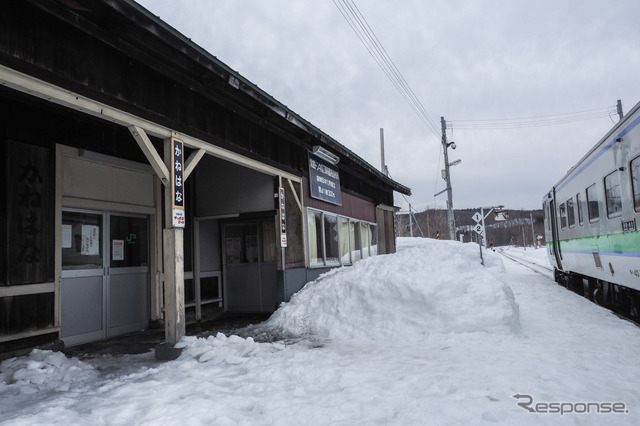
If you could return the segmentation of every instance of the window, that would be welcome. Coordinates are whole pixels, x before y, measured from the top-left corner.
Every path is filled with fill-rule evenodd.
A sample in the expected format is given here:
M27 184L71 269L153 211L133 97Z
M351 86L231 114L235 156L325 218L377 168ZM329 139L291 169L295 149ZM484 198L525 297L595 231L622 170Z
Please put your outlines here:
M583 223L583 215L582 210L581 197L579 192L577 195L576 193L576 204L578 220L578 222L581 226Z
M330 213L308 208L307 213L308 243L308 250L310 266L317 266L349 264L363 258L378 254L377 240L377 225L340 216Z
M544 208L546 218L545 219L547 220L545 220L547 227L548 230L551 230L551 221L550 219L552 216L550 212L551 210L551 205L545 201L545 210Z
M323 214L324 220L324 232L325 254L325 264L339 264L339 251L338 228L337 216Z
M351 263L350 239L349 236L349 220L344 217L339 217L338 220L339 234L340 256L340 260L342 264L347 264Z
M567 214L568 226L571 228L575 227L575 214L573 198L569 198L567 201Z
M561 228L564 229L567 227L567 214L566 207L565 203L561 203L559 208L560 212L560 216Z
M377 225L371 224L369 225L370 231L370 252L371 256L376 256L378 253L378 242Z
M604 181L605 187L605 198L608 218L615 217L622 215L622 206L620 182L620 173L616 170L605 177Z
M361 243L362 251L362 257L365 258L369 257L370 253L369 252L369 247L370 237L369 232L370 232L368 224L364 223L360 223L361 233L360 231L362 245Z
M630 165L632 185L634 208L636 212L640 211L640 156L632 160Z
M587 202L589 221L594 222L599 220L599 215L598 200L596 188L595 183L586 189Z
M362 259L361 248L360 227L358 222L350 221L350 235L351 257L353 262Z
M312 266L317 265L322 265L324 261L323 243L322 238L323 234L322 229L322 212L309 210L307 212L309 248L309 261Z

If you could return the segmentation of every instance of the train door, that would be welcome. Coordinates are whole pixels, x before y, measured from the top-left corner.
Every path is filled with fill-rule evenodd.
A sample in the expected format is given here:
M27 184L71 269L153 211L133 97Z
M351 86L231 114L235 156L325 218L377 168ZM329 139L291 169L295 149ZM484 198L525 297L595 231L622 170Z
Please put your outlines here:
M552 238L553 254L556 261L557 267L560 270L562 270L562 257L559 239L558 228L558 218L557 213L555 191L554 187L553 196L549 201L549 205L550 213L549 221L551 228Z
M149 222L148 217L95 211L65 210L62 216L62 238L61 337L68 346L102 339L147 327L149 316Z

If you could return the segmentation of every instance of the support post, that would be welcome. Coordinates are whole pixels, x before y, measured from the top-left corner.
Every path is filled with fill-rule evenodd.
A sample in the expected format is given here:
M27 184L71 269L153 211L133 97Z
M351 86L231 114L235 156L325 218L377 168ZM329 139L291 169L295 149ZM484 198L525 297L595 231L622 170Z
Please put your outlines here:
M413 227L412 214L412 210L410 202L409 205L409 210L410 228L410 236L413 237Z
M169 181L165 186L164 208L165 214L165 222L163 232L164 287L164 305L165 343L155 348L156 359L165 360L175 359L180 355L181 349L172 348L186 333L186 319L184 303L184 259L183 228L173 228L172 211L172 205L173 199L172 186ZM173 166L171 146L171 139L164 139L164 162L167 170L172 170Z
M184 259L182 251L183 245L183 229L179 228L170 228L163 231L164 254L165 280L164 279L165 320L165 340L166 344L172 346L176 344L186 333L185 320L184 297Z
M385 159L384 142L384 132L383 128L380 128L380 139L381 159L381 172L386 175Z
M534 249L537 249L537 240L535 234L533 218L532 212L530 212L531 229L532 233L532 245Z
M622 120L623 118L623 112L621 100L617 100L617 112L619 116L619 119Z
M452 194L452 189L450 175L450 171L448 157L448 147L446 135L446 122L444 118L445 117L441 117L442 139L443 151L444 155L445 171L445 176L447 188L447 212L449 228L449 232L450 240L455 240L455 229L453 209Z

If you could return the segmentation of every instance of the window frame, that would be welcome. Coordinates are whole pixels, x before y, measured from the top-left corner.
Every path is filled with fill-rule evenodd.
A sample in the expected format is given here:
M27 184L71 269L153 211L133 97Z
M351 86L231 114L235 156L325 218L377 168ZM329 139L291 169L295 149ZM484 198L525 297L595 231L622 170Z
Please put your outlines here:
M587 211L590 223L594 223L600 220L599 206L599 202L596 183L594 183L586 188ZM593 189L592 194L595 198L590 197L590 190ZM595 215L591 214L595 212Z
M617 169L606 175L603 179L605 194L605 198L606 214L609 219L621 216L623 208L622 201L621 182L622 184L621 174L619 169ZM611 182L618 185L608 186ZM617 197L615 197L615 190L617 187ZM617 182L612 182L612 180L617 178Z
M306 244L307 262L309 268L333 267L344 265L351 265L357 261L377 254L377 250L372 249L372 240L378 244L378 235L372 236L372 232L378 232L378 228L376 223L360 220L310 207L306 207L306 221L307 239ZM334 218L338 241L337 245L338 255L337 260L327 260L327 253L326 228L327 222L326 217ZM318 221L321 227L312 233L310 227L310 220L312 216L315 223L314 227L318 228ZM365 235L367 247L363 247L363 228L368 229L368 235ZM316 257L312 258L312 245L316 246ZM345 255L343 251L345 244L348 251ZM343 228L345 222L347 226Z
M636 212L640 212L640 155L630 161L629 165L631 184L632 200L633 198L634 210ZM634 173L634 170L638 172L636 176Z
M560 220L560 228L562 229L566 229L567 227L567 214L566 203L564 202L559 205L559 207L558 212Z
M574 202L573 197L569 197L566 202L567 212L567 222L568 228L575 228L576 224L575 206Z
M584 221L584 217L582 207L581 193L580 192L576 194L576 202L575 204L577 209L578 223L581 227L583 225Z

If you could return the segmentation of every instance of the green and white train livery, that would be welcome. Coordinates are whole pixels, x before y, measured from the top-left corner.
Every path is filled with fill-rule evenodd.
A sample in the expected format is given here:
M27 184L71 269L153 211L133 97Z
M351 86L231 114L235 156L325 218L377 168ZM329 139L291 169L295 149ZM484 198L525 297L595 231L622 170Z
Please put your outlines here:
M547 193L543 200L545 216L545 234L550 262L555 268L556 281L602 305L618 310L634 317L640 317L640 232L638 228L640 220L640 103L638 103Z

